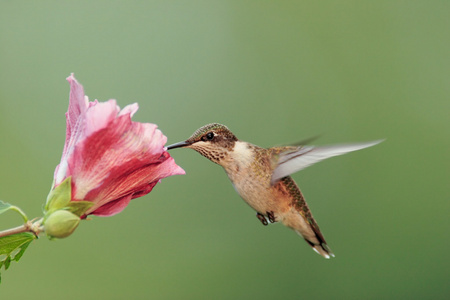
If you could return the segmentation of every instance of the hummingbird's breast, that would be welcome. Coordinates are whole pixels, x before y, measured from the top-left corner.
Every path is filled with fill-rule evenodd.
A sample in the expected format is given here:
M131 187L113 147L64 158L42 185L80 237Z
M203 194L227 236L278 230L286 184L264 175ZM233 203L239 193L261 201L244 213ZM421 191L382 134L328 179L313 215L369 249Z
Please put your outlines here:
M272 166L271 159L271 154L269 150L252 145L245 142L237 141L233 150L234 150L230 156L227 163L223 165L225 170L235 189L242 199L250 205L253 209L262 214L269 212L273 212L277 215L281 215L288 211L290 206L290 201L289 197L279 186L283 182L278 182L275 186L271 185Z

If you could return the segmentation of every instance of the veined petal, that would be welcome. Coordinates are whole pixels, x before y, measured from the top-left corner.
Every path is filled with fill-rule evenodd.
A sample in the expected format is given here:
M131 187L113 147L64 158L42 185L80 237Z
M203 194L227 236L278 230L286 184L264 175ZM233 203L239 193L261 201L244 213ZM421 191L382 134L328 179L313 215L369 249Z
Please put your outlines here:
M89 104L88 96L85 96L83 87L75 78L73 73L65 79L70 83L69 105L68 110L66 113L66 138L60 164L56 167L54 175L55 181L55 185L57 185L63 181L67 177L67 158L70 154L76 142L78 136L80 136L80 132L82 125L80 120L84 119L84 115Z
M127 114L129 114L131 118L135 113L136 113L139 107L137 103L134 103L126 106L120 111L119 116Z
M89 102L87 97L85 97L83 86L76 80L73 73L66 79L69 82L70 86L69 107L66 116L67 127L66 136L66 141L70 139L74 127L77 122L79 117L86 111Z
M131 195L128 195L124 197L110 202L98 208L94 211L91 208L90 213L88 210L87 214L91 214L104 217L111 216L112 216L119 213L123 210L124 210L131 200L132 199Z
M108 126L116 117L120 110L120 109L117 105L115 100L110 100L106 102L100 102L93 105L87 109L83 129L83 137L87 137L95 132L100 130Z
M125 197L129 196L131 200L148 194L161 179L173 175L184 174L184 170L177 166L166 151L160 158L160 162L148 163L136 160L130 162L113 170L110 177L103 182L102 186L90 192L86 195L85 199L96 203L91 209L86 212L90 213L98 215L99 208L101 208L105 205L109 205L110 201L116 201L117 197Z

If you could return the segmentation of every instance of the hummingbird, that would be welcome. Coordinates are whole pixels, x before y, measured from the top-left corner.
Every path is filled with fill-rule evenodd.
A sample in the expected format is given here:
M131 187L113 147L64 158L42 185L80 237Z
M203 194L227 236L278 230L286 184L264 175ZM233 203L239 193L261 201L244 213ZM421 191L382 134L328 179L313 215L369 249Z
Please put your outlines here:
M168 150L178 148L191 148L211 161L223 167L236 191L246 203L256 211L256 216L263 225L279 222L292 229L301 236L312 248L316 252L327 259L335 256L327 244L323 235L309 208L301 191L290 175L324 159L373 146L381 142L381 140L363 143L322 146L318 147L301 144L268 148L263 148L238 139L224 124L212 123L204 126L195 131L187 140L167 146Z

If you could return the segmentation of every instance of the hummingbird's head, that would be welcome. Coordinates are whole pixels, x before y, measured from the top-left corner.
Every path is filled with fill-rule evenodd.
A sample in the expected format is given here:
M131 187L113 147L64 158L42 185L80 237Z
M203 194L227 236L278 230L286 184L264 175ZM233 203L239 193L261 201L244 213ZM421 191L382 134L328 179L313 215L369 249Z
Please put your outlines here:
M235 144L238 140L232 132L224 125L216 123L212 123L202 127L197 130L185 141L174 144L167 147L168 150L176 148L191 148L212 161L219 164L226 158L229 152L233 150Z

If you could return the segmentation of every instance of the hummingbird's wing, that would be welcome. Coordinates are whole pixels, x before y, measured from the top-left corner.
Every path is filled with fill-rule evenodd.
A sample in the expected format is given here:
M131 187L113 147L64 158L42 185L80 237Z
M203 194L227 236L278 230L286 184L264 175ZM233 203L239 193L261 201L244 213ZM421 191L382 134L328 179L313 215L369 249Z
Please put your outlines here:
M295 143L289 144L289 146L294 146L298 147L300 146L304 146L311 143L313 141L319 138L320 136L321 135L318 135L308 138L302 140Z
M352 144L348 144L325 146L318 147L312 146L286 147L286 150L273 154L275 165L274 171L271 180L271 184L275 184L278 180L291 174L299 171L311 165L328 158L339 155L373 146L383 141L383 140L372 141L372 142Z

